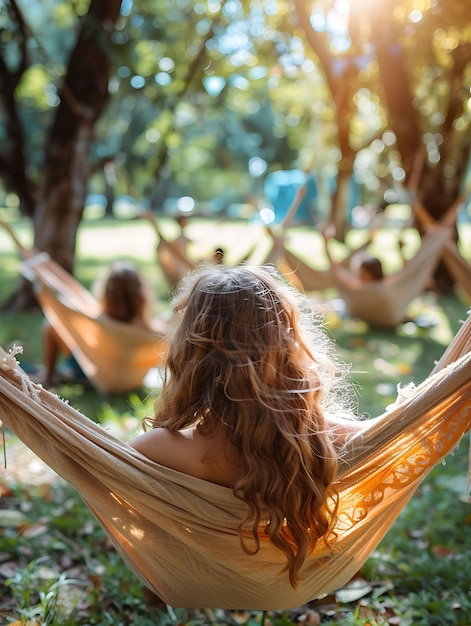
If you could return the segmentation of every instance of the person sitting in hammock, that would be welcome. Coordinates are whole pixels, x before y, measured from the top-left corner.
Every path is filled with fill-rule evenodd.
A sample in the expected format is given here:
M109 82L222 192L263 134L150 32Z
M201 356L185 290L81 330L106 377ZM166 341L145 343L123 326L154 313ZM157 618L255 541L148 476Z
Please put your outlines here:
M414 298L418 297L427 287L441 256L443 249L450 237L450 229L446 226L431 227L424 235L419 248L413 257L404 261L403 266L391 274L381 276L382 270L378 273L378 279L365 281L360 279L358 272L351 267L345 267L333 258L329 245L334 233L330 224L321 230L326 254L329 260L334 286L345 303L347 313L350 318L362 320L373 327L394 329L399 324L408 320L407 309Z
M95 291L98 295L102 306L103 314L115 320L129 324L151 328L151 301L149 289L133 264L127 261L116 261L111 264L107 275L96 283ZM46 323L44 327L44 385L48 387L64 380L86 382L86 377L77 361L63 340L50 324ZM58 361L61 355L66 357L65 361L58 367Z
M371 423L354 420L352 397L345 377L347 369L338 358L319 320L314 319L301 294L282 279L273 267L208 265L183 278L173 299L175 326L169 345L163 388L155 404L155 416L143 421L148 430L130 443L134 448L152 461L191 476L229 488L246 503L246 515L239 528L241 546L249 554L256 554L260 546L260 524L267 519L263 534L286 555L290 583L296 587L301 567L319 540L329 544L333 539L331 531L336 521L337 498L334 484L339 456L346 441Z

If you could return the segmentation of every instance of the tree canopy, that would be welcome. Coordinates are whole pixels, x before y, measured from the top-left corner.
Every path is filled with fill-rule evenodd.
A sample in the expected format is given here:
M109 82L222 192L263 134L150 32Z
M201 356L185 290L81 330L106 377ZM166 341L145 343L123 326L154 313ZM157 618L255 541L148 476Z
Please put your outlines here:
M159 212L170 197L189 196L219 209L233 202L250 202L256 211L263 203L263 181L270 172L294 167L314 173L319 181L335 180L333 195L326 184L322 205L337 225L340 237L347 221L348 189L353 178L361 188L361 201L378 205L416 195L437 218L466 190L471 136L471 5L458 0L270 0L170 0L76 1L4 0L0 21L0 134L0 177L9 200L17 196L22 213L34 217L37 242L70 270L73 265L74 240L87 192L127 193ZM70 194L56 193L68 176ZM69 236L57 233L59 215ZM57 155L69 144L69 160Z

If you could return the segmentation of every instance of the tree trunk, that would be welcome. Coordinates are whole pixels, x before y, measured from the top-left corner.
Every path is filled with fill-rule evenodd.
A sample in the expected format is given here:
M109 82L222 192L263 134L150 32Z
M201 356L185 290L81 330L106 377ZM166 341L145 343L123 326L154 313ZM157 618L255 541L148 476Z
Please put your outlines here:
M68 66L67 74L61 93L61 103L51 129L47 144L44 170L45 174L36 209L34 222L36 247L46 252L69 272L73 273L77 229L82 216L91 168L89 156L94 127L108 100L108 84L110 67L108 38L119 14L121 0L92 0Z
M70 273L74 273L74 265L77 230L82 217L91 167L89 156L94 127L108 100L108 83L110 70L109 39L120 10L121 0L91 0L88 13L83 22L77 42L70 59L66 77L60 94L61 101L47 139L44 166L44 174L34 215L34 246L46 252ZM31 297L25 290L31 292L31 287L23 280L9 302L9 308L17 308L30 301Z
M469 134L462 133L460 138L456 134L454 128L455 121L460 117L466 95L463 91L463 77L469 62L471 48L466 44L457 47L452 54L453 61L448 82L449 86L449 94L445 121L439 130L442 137L439 162L435 165L428 162L421 135L421 127L417 109L413 106L412 91L402 47L398 43L400 36L392 21L384 21L382 17L387 9L384 5L385 0L382 4L376 4L370 15L373 30L376 34L375 46L380 78L383 89L390 127L396 135L397 146L406 175L404 183L435 219L440 220L459 197L460 186L469 157L471 141ZM453 280L445 264L440 261L434 274L435 286L440 293L450 293L454 286ZM449 171L455 172L450 176ZM421 234L421 228L417 225Z
M21 213L26 216L32 217L36 199L36 186L27 176L27 171L24 140L24 134L17 108L15 98L16 90L29 64L27 43L28 35L21 11L14 0L10 0L7 9L8 15L15 27L11 29L10 34L17 44L18 58L18 63L14 66L6 61L6 53L0 57L0 88L1 108L4 120L4 131L5 135L0 150L0 171L6 190L15 193L19 199L19 208Z
M347 225L346 203L347 197L349 180L353 173L353 165L355 154L350 142L350 124L355 111L355 107L352 95L358 87L358 74L352 58L346 58L340 63L334 64L335 58L322 34L314 32L307 9L308 3L304 0L294 0L294 4L300 25L304 32L306 40L318 58L323 70L327 86L331 92L337 129L338 146L341 153L336 190L333 197L329 220L335 224L335 235L338 240L343 241L345 237Z
M471 137L467 136L458 148L455 141L453 146L457 153L454 157L443 155L439 163L433 167L426 163L422 174L419 192L419 199L430 215L437 220L441 219L458 199L461 192L461 182L464 178L466 166L468 162L471 145ZM441 261L438 265L434 275L436 289L443 294L451 293L454 288L454 281L445 263ZM446 176L445 170L450 166L450 162L455 162L455 176ZM458 242L458 231L455 226L453 237Z
M468 95L463 88L463 77L468 68L471 50L471 45L463 44L454 49L451 55L453 61L449 74L448 84L449 88L448 103L445 120L440 130L442 141L440 148L440 161L433 166L427 162L424 167L420 180L418 194L423 205L432 216L437 220L444 216L448 210L459 198L461 191L461 182L464 180L471 147L471 136L469 132L463 133L455 133L455 123L462 113ZM454 281L445 263L440 262L434 275L437 290L442 293L451 293L454 287ZM458 241L458 232L455 227L454 238Z

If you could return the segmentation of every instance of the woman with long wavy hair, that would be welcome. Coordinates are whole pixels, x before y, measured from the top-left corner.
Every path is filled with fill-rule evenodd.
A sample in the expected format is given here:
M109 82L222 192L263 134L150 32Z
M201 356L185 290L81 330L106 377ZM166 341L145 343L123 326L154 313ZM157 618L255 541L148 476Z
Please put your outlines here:
M247 554L257 555L262 536L267 538L285 554L290 583L296 588L302 578L301 567L318 541L332 542L337 503L334 481L338 458L346 439L364 426L352 418L352 397L345 376L347 369L337 358L321 324L303 298L270 267L229 267L212 265L201 268L182 281L173 299L175 328L169 344L163 388L155 404L155 416L146 420L148 430L130 444L153 461L198 478L231 488L236 496L246 502L246 514L239 527L241 547Z

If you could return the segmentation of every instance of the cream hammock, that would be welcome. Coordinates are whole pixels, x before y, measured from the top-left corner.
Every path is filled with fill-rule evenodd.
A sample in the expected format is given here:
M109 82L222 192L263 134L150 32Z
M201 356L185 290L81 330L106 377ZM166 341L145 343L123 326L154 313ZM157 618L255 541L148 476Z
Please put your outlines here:
M120 322L112 319L102 313L100 304L92 294L71 275L45 253L26 249L22 246L6 223L0 222L7 229L15 243L23 261L21 269L24 276L34 284L37 299L46 318L73 354L89 381L102 393L123 393L141 388L149 370L162 364L167 343L166 326L163 322L155 321L155 329L146 328Z
M355 275L341 264L334 261L330 255L326 241L326 250L331 262L331 267L336 289L345 302L348 315L352 318L358 318L375 327L392 328L396 327L404 318L406 310L411 301L424 290L438 263L444 246L450 235L447 227L438 227L423 237L421 246L415 255L398 271L380 280L359 284Z
M318 269L308 264L293 252L287 248L282 241L277 248L276 242L267 257L268 262L276 263L280 271L285 277L289 281L294 283L298 289L304 293L315 291L324 291L330 289L334 289L336 285L331 267L324 270ZM340 262L343 267L347 267L355 256L365 251L372 241L371 234L367 241L356 249L350 250L346 257ZM271 237L275 238L271 229L267 229Z
M248 556L240 547L237 528L244 515L244 504L232 494L232 490L164 467L152 462L44 389L31 383L19 367L13 355L0 350L0 418L25 444L79 492L130 569L152 590L173 607L277 610L297 607L347 583L383 538L402 509L430 470L451 452L471 426L471 317L468 317L433 374L417 388L406 387L395 405L365 432L352 439L340 464L337 483L340 499L337 537L332 553L320 543L303 567L301 588L295 590L289 585L284 556L260 534L260 550L256 556Z

